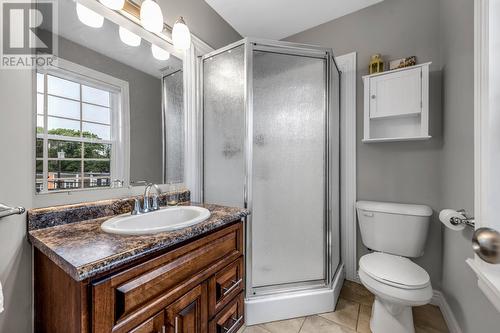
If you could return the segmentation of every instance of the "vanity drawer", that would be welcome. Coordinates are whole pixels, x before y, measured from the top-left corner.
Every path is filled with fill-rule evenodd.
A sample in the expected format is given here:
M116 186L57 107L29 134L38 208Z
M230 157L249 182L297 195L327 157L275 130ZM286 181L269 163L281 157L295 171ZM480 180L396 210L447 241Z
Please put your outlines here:
M214 319L210 321L209 326L209 333L236 333L239 329L244 323L244 292L240 292L240 294L236 297L214 317Z
M244 274L243 273L243 257L241 257L212 276L209 281L209 316L212 317L217 313L237 295L243 290L244 283L243 278Z
M152 315L168 305L202 281L206 280L242 256L243 246L243 236L242 223L237 223L198 240L178 248L156 258L119 273L104 280L94 283L92 287L93 332L120 332L129 330Z

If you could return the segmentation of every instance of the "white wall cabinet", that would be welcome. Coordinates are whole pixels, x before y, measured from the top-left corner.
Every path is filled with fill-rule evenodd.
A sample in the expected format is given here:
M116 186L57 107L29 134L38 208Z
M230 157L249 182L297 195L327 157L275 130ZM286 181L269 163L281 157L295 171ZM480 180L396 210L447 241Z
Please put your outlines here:
M400 69L369 75L363 77L364 89L364 143L375 142L423 140L431 138L428 131L429 115L429 63L422 64Z

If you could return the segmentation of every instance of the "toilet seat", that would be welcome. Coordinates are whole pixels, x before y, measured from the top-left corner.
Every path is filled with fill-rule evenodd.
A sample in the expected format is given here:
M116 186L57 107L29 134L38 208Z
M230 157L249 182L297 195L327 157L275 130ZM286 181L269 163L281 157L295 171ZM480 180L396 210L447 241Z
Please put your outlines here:
M409 306L415 306L427 304L432 297L432 289L429 276L426 271L406 258L388 254L375 252L364 256L360 258L359 277L364 286L375 295L391 302Z
M422 268L407 258L380 252L374 252L361 257L359 263L360 270L362 270L373 279L377 281L397 288L408 289L421 289L430 285L430 278L427 272Z

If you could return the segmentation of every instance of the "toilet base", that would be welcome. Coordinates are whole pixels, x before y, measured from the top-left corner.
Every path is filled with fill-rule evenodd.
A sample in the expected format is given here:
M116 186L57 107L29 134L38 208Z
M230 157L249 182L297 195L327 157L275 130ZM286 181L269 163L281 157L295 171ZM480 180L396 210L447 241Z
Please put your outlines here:
M413 322L412 307L386 301L376 296L372 309L372 313L370 321L370 328L373 333L414 333L415 331Z

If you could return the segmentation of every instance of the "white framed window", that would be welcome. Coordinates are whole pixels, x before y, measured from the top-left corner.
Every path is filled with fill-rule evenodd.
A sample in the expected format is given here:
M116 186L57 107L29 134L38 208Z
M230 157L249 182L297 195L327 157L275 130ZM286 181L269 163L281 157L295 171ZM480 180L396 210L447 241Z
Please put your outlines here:
M35 189L36 193L48 193L89 189L110 188L118 184L128 184L129 129L128 122L128 83L110 76L59 58L57 67L38 68L36 74L36 118Z

